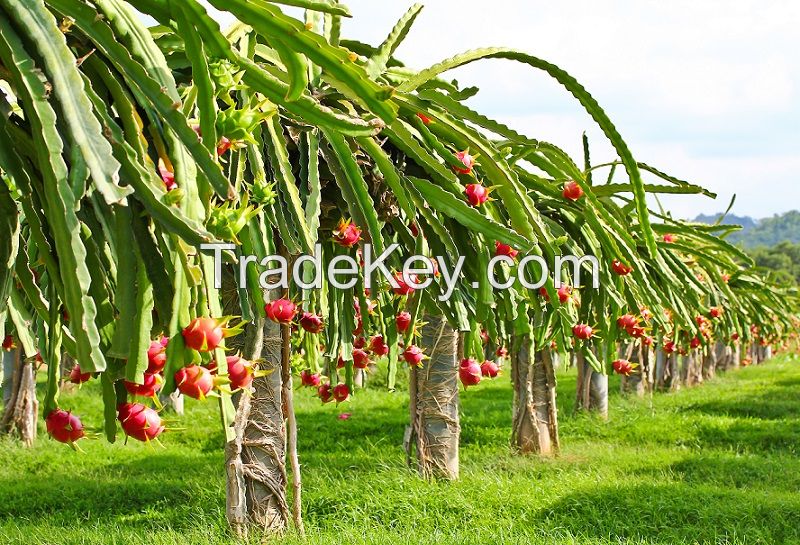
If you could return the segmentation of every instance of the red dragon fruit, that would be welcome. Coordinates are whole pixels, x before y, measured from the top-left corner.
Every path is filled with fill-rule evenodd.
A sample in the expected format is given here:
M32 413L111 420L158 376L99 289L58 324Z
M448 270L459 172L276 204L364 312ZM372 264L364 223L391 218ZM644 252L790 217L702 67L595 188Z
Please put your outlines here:
M318 396L323 403L329 403L332 399L331 383L326 383L319 386L317 392Z
M638 326L639 322L638 318L632 314L624 314L617 319L617 324L620 329L628 330Z
M128 403L118 406L118 419L124 432L128 436L140 441L148 442L157 438L165 429L165 428L158 413L153 409L139 403Z
M189 365L176 371L174 378L180 392L190 397L201 400L205 399L206 395L213 389L214 383L213 377L210 371L205 367L194 365Z
M481 183L474 183L472 184L467 184L465 188L465 194L470 204L474 207L478 207L480 206L489 200L489 192Z
M163 371L167 361L166 350L169 340L167 337L163 337L159 340L152 341L147 351L148 361L148 367L145 373L155 374Z
M622 359L618 359L612 362L612 366L615 372L621 375L628 376L633 370L633 366L628 360Z
M304 387L318 387L321 382L321 375L318 373L313 373L309 370L304 370L300 372L301 384Z
M356 327L353 331L353 335L359 336L363 334L363 319L360 313L357 317L357 323Z
M573 181L568 181L564 186L562 196L567 199L572 201L576 201L581 198L584 194L583 190L577 182Z
M10 351L16 348L15 338L11 335L6 335L2 343L2 349L5 351Z
M361 229L350 220L346 220L342 219L335 230L333 232L332 237L334 242L339 245L346 248L351 248L357 244L361 239Z
M540 287L538 291L540 296L544 298L546 302L550 302L550 297L546 287L542 286L543 287Z
M321 332L324 328L324 322L322 317L313 313L304 311L299 321L302 328L307 332L317 334Z
M560 303L563 304L567 303L571 299L572 293L572 287L567 285L562 285L557 291Z
M219 347L226 335L224 324L216 319L208 317L198 317L191 321L189 325L183 329L182 333L185 343L188 348L202 352L209 352L214 350Z
M410 345L403 351L403 358L410 366L415 367L421 367L423 359L425 358L423 351L415 345Z
M464 150L456 153L455 154L456 159L463 164L463 167L454 166L453 169L460 174L468 175L472 174L473 168L477 164L475 158L470 154L468 150Z
M252 363L236 355L232 355L226 357L228 371L227 372L230 383L231 390L236 390L249 388L252 384L254 376L254 371Z
M572 328L573 334L575 337L581 340L588 340L592 338L594 334L593 328L587 324L577 324Z
M90 380L92 375L91 373L83 373L81 369L79 364L75 364L70 373L69 377L69 381L74 384L81 384Z
M340 403L348 400L350 396L350 391L348 385L341 383L336 385L333 389L333 399L338 403Z
M635 326L626 330L627 333L631 336L635 338L642 338L645 334L645 328L641 326Z
M49 413L45 420L47 432L56 441L63 443L71 444L85 436L84 429L80 419L70 412L59 409L55 409Z
M615 273L621 276L625 276L632 272L633 268L624 264L618 260L612 260L612 268Z
M563 285L557 289L557 293L560 303L563 304L567 303L572 297L572 287L567 285ZM550 302L550 296L545 286L539 287L539 294L546 300L544 301Z
M431 263L431 268L433 272L433 276L436 277L440 277L439 264L437 259L433 257L429 257L429 259Z
M265 311L268 318L274 322L282 324L288 324L292 322L299 311L296 305L288 299L282 298L270 302L265 305Z
M509 257L513 259L516 258L519 252L510 246L499 241L495 241L495 256L505 256Z
M377 356L386 356L389 352L389 346L386 344L382 335L376 335L371 339L370 344L370 351Z
M401 311L396 317L396 323L397 331L401 333L405 333L409 329L412 319L412 317L410 313L406 311Z
M143 383L141 384L129 381L124 381L124 386L129 393L135 396L152 398L156 396L157 392L161 389L163 382L161 375L155 374L145 373L143 379Z
M481 367L473 358L468 358L461 360L459 367L459 377L465 388L476 385L481 381L482 373Z
M222 136L219 141L217 145L217 155L222 156L230 150L233 145L233 143L228 137Z
M352 350L353 360L353 367L360 369L365 369L369 366L370 362L369 355L365 350L356 348Z
M405 281L401 272L396 272L394 275L394 279L398 286L399 287L393 287L392 289L395 294L399 296L404 296L409 295L415 291L415 289ZM414 284L418 283L418 278L416 274L412 274L408 277Z
M164 164L163 160L159 160L158 166L159 174L164 184L166 191L171 191L179 186L175 181L175 175L173 171Z
M697 326L701 328L705 326L707 322L707 319L702 315L697 315L695 318L695 322Z
M502 346L501 346L499 347L498 347L495 353L496 357L502 358L507 357L509 353L507 348Z
M480 366L482 376L485 377L492 378L492 379L497 377L499 373L499 368L497 364L493 361L489 360L485 360Z

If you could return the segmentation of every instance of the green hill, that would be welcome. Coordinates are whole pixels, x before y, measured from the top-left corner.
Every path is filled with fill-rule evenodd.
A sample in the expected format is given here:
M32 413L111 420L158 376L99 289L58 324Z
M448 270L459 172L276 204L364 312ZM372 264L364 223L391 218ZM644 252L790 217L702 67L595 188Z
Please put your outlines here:
M757 220L747 216L728 215L723 219L723 223L741 225L743 229L730 235L727 240L747 248L752 248L760 246L774 246L782 242L800 243L800 211L794 210L781 214L777 214L771 217ZM706 223L715 223L721 214L709 215L701 214L692 221Z

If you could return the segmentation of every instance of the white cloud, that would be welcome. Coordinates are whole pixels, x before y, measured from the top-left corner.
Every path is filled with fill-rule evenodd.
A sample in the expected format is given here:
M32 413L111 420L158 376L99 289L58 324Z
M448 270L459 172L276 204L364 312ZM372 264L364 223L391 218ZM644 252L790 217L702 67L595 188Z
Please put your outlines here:
M800 47L800 2L793 0L670 0L568 0L560 2L529 0L430 0L397 55L409 65L420 69L467 49L491 45L504 45L524 50L557 64L581 81L606 110L638 159L719 192L718 203L699 197L673 197L665 200L679 217L725 209L732 193L738 193L736 213L763 216L793 208L800 202L800 156L800 66L795 59ZM449 76L482 89L471 103L486 113L544 140L551 140L579 158L581 132L588 130L596 160L612 159L614 152L576 101L545 75L507 61L489 61L454 70ZM380 43L411 2L363 0L344 0L356 17L344 21L343 35L373 44Z
M643 141L635 149L637 159L667 172L676 177L704 187L718 195L716 201L697 195L660 195L661 203L677 217L691 218L701 213L722 212L736 193L735 214L763 217L797 208L800 201L800 184L794 183L800 170L800 157L795 153L774 154L767 156L723 156L694 153L687 144L676 141L657 143ZM613 148L600 130L593 126L587 115L534 114L527 116L500 117L499 120L520 131L557 144L577 160L583 156L581 134L587 128L593 165L613 157ZM624 173L618 169L616 182L624 182ZM608 171L604 170L595 183L601 183ZM653 183L664 183L654 178ZM651 176L645 173L645 180Z
M738 194L735 212L763 216L797 207L800 197L798 178L800 135L800 68L794 56L800 48L800 2L788 1L723 0L658 2L654 0L574 1L559 2L494 0L489 9L479 0L439 0L429 2L398 54L419 69L462 50L485 45L506 45L527 51L560 65L584 84L609 114L638 159L703 185L721 195L716 203L697 196L668 197L664 200L680 217L724 209L733 193ZM604 160L614 152L573 98L541 74L505 61L491 61L453 71L452 76L483 89L472 104L535 137L550 140L579 157L581 132L588 130L595 159ZM400 4L362 0L348 1L356 17L344 27L347 33L378 44L404 8Z
M661 201L677 217L691 218L700 213L723 212L735 193L737 199L732 211L737 214L764 217L798 208L800 201L800 187L795 181L800 170L800 158L795 154L775 155L768 158L743 156L735 157L709 157L693 155L684 145L676 144L671 146L641 147L639 156L645 161L661 167L668 164L670 173L678 177L701 185L718 194L716 202L700 196L665 196Z

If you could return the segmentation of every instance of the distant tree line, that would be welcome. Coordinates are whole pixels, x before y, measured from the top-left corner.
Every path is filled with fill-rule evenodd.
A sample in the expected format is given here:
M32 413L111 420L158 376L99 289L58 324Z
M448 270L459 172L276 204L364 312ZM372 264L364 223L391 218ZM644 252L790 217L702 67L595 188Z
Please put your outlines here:
M746 248L754 248L762 246L771 247L785 241L800 243L800 211L794 210L778 215L758 220L745 216L728 215L723 219L722 224L739 225L742 229L731 234L727 237L728 241ZM716 222L721 214L701 215L696 217L693 221L712 224Z
M788 241L784 241L772 246L761 245L748 250L758 266L770 269L776 280L781 283L796 285L800 285L800 244ZM796 228L800 231L800 225Z
M753 258L758 266L769 269L777 282L790 285L800 285L800 211L795 210L771 217L757 220L747 216L726 215L720 223L728 225L740 225L742 229L729 234L725 240L744 248ZM701 214L692 221L711 224L718 222L721 214Z

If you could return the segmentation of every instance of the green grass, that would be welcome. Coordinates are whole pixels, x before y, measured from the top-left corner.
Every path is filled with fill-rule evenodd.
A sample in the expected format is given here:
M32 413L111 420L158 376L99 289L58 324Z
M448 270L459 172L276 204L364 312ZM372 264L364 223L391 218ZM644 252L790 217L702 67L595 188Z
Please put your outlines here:
M779 358L768 364L731 373L699 388L637 400L615 395L617 383L612 378L611 421L572 415L574 375L560 375L559 396L563 452L556 460L514 456L508 448L511 393L507 376L462 394L462 479L456 483L425 483L406 467L401 445L407 414L405 394L371 390L339 408L323 407L304 390L297 395L304 488L303 505L309 543L428 543L745 544L800 543L800 362ZM101 440L83 441L84 455L43 437L29 451L8 440L0 441L0 544L197 544L234 542L225 527L221 437L214 403L191 403L186 418L171 425L187 429L164 435L165 449L135 443L110 445ZM62 396L62 405L83 415L86 424L100 426L100 408L95 384ZM337 420L337 412L353 412L350 421Z

